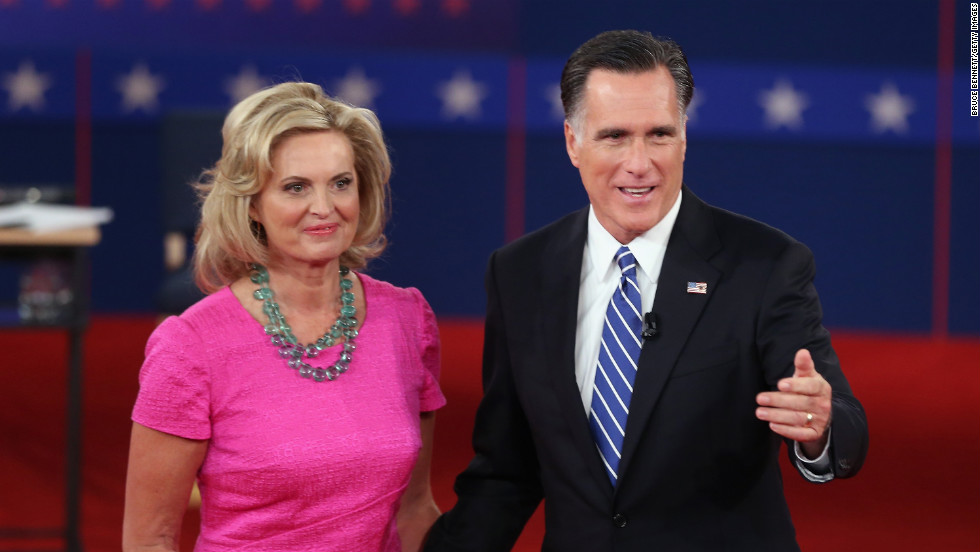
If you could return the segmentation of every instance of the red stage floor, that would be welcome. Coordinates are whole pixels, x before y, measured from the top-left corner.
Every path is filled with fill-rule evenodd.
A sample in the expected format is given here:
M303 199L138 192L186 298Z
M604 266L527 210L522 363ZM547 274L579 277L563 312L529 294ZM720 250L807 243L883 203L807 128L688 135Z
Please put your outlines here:
M786 490L804 552L855 550L974 552L980 548L980 438L980 339L935 340L927 337L867 335L834 331L834 343L853 387L868 412L872 444L867 463L857 478L820 486L805 483L794 473L786 472ZM65 361L68 339L56 331L4 331L0 333L0 478L0 526L45 527L58 525L62 521ZM152 318L95 317L86 338L82 522L85 549L92 552L119 550L123 492L130 422L128 416L137 388L136 380L146 339L155 324ZM450 403L438 415L432 483L440 506L445 510L453 505L452 480L470 459L469 436L475 407L480 397L479 370L481 334L479 321L448 321L441 323L443 346L443 386ZM539 550L544 528L539 510L514 550ZM30 550L58 542L26 542L0 541L0 550ZM184 542L192 542L195 519L190 513Z

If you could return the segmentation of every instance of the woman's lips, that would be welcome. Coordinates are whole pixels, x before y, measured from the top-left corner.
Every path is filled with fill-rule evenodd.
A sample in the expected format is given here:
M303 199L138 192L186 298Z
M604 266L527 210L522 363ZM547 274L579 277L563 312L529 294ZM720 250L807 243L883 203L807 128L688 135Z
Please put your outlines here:
M307 227L304 230L305 233L313 235L326 235L331 234L335 232L339 225L337 224L323 224Z

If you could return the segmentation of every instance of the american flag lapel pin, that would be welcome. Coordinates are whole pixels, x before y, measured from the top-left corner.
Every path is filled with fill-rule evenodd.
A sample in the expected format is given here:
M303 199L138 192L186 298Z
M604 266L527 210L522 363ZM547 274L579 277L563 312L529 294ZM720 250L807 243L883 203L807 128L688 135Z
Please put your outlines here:
M687 294L707 294L707 282L687 282Z

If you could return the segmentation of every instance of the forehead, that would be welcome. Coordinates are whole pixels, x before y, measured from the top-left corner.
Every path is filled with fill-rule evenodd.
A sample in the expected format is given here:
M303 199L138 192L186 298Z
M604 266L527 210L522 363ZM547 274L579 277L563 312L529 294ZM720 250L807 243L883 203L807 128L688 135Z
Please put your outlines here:
M345 161L353 156L353 147L347 136L342 132L335 130L316 130L314 131L302 131L289 134L276 141L271 150L271 158L273 165L284 161L310 159L330 160L334 159Z
M637 73L620 73L602 69L593 70L586 81L583 98L583 107L586 120L596 123L610 119L617 121L629 121L646 120L650 118L667 119L671 121L658 121L660 125L669 122L676 124L679 117L677 97L674 80L667 69L662 66L651 70Z

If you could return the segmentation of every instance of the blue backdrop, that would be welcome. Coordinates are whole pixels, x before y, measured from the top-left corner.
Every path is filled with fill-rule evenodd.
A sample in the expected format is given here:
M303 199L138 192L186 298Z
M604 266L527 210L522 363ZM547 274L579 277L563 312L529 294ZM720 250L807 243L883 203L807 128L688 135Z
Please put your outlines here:
M217 154L216 134L222 117L238 95L265 84L301 77L378 112L390 143L395 166L389 251L371 266L372 274L397 284L419 286L440 316L480 316L483 311L482 273L489 253L522 231L534 229L587 202L578 177L565 155L556 86L565 57L581 42L607 28L641 28L676 39L686 50L698 86L688 128L687 184L705 200L784 229L814 249L827 324L833 328L927 332L947 326L952 333L980 334L980 122L969 114L970 2L953 0L680 2L461 0L0 0L0 183L82 183L93 205L111 206L116 214L93 253L93 307L100 312L153 312L153 297L163 278L162 234L179 219L170 207L187 196L182 183ZM948 210L935 201L947 191L952 199Z

